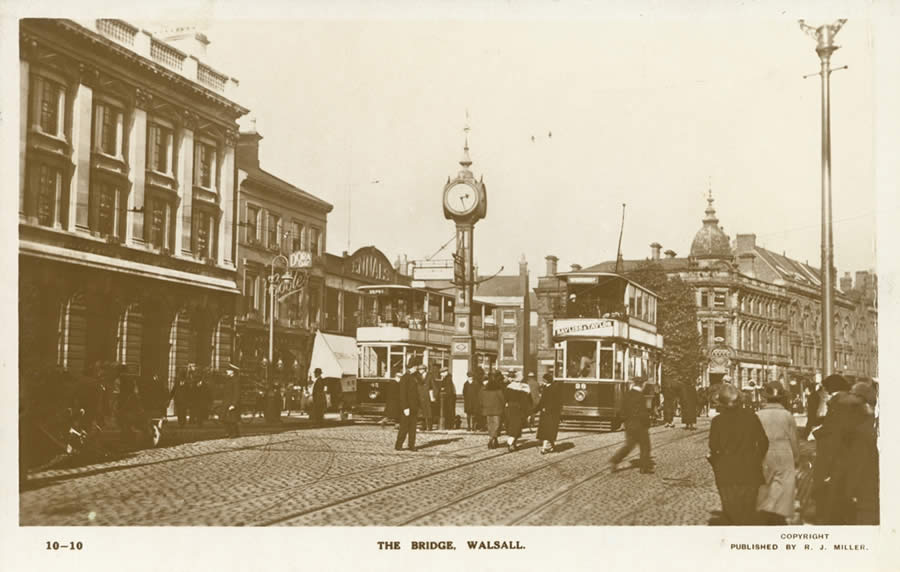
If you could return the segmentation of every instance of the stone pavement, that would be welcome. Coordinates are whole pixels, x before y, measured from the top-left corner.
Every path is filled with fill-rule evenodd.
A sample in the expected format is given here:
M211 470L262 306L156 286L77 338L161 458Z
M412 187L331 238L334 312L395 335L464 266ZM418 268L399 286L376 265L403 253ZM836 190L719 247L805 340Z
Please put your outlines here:
M623 434L561 430L557 452L541 456L532 432L524 434L521 451L487 450L487 435L455 431L419 432L417 452L393 450L394 427L371 425L346 425L206 440L138 452L118 459L93 465L32 473L19 496L21 525L307 525L706 525L720 505L706 458L708 419L701 418L697 431L657 427L651 430L657 473L646 475L632 468L611 474L607 460L623 441Z

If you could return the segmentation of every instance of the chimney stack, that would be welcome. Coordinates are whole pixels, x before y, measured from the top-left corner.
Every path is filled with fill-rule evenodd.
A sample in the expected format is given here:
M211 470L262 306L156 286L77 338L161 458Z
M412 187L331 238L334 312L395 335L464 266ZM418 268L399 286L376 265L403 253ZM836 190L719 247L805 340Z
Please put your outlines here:
M524 253L523 253L519 261L519 276L527 276L528 270L528 264L526 259Z
M235 152L236 154L236 161L239 167L244 165L259 168L259 142L263 138L257 131L255 118L249 119L249 129L240 131Z
M575 263L570 265L571 271L572 272L577 272L581 270L582 270L582 266L579 264Z
M555 276L557 273L557 269L558 257L553 255L549 255L545 257L546 263L546 276Z
M756 234L736 234L736 253L738 256L743 253L753 251L756 246Z
M738 255L738 263L739 271L743 274L752 277L756 277L755 270L756 253L752 251L744 252Z
M670 249L667 249L664 253L666 257L667 258L671 259L676 257L676 252Z
M651 253L651 260L656 261L660 259L661 244L657 242L650 243Z
M845 293L849 293L853 287L853 281L850 272L845 272L843 277L840 280L840 290Z

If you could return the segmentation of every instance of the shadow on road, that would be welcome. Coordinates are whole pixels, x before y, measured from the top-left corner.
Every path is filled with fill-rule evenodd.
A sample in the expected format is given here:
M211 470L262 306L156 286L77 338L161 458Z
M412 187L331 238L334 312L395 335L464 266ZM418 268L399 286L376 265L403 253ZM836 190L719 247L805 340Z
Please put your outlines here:
M457 437L455 438L451 438L432 440L416 446L417 449L424 449L441 445L449 444L450 443L461 440L461 437Z

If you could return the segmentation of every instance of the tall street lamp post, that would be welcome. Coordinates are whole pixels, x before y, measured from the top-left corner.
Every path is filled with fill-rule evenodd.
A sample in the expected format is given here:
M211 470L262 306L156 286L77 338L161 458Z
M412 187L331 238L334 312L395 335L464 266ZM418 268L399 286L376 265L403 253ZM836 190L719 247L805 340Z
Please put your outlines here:
M830 56L839 48L832 41L847 19L840 19L831 24L813 27L806 24L804 20L799 21L801 29L817 41L816 51L820 60L820 71L815 75L821 75L821 112L822 196L821 262L822 290L822 322L823 378L831 375L834 369L833 354L833 318L834 312L833 303L834 287L831 183L830 120L830 74L833 70L830 66Z

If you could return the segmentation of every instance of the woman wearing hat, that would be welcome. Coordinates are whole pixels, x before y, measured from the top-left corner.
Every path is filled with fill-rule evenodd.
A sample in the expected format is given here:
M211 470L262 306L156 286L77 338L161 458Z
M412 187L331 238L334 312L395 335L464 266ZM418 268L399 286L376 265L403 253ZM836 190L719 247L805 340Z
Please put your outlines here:
M528 414L532 407L530 389L527 383L516 381L510 381L503 390L504 397L506 402L506 419L507 449L511 452L516 450L517 446L517 441L521 436L523 427L526 421Z
M769 445L762 467L765 481L759 489L757 501L757 507L764 524L783 525L793 516L796 480L796 468L799 462L799 449L796 423L792 414L783 407L785 388L779 382L770 382L764 388L764 398L767 403L756 413L765 431Z
M552 452L557 438L562 406L562 385L555 382L552 374L548 372L543 377L544 382L539 403L536 408L540 413L537 435L537 439L543 442L541 449L541 454Z
M718 391L718 407L720 412L711 422L709 437L709 461L713 468L715 479L722 505L722 510L726 525L752 525L757 523L756 505L759 488L763 481L762 463L768 449L768 439L758 417L751 411L740 406L740 392L731 384L723 383Z
M854 385L849 391L838 391L829 403L824 425L815 432L816 446L816 459L815 474L820 480L816 485L816 511L818 524L849 525L879 525L879 458L874 413L877 397L872 385L862 382Z

